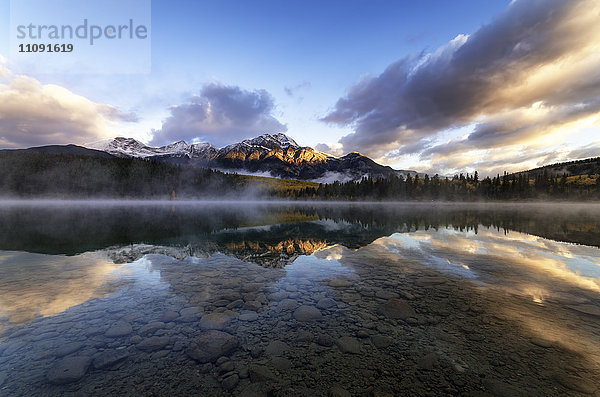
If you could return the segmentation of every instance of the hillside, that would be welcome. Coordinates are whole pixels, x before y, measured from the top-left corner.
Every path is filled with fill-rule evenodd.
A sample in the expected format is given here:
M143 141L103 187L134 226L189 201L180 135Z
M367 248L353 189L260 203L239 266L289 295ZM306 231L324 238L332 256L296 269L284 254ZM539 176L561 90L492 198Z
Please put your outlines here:
M248 200L271 197L284 197L298 189L318 187L316 183L224 173L205 168L185 167L162 162L131 158L121 158L95 151L84 154L51 153L45 150L40 152L33 150L0 150L0 197L5 198L43 197L66 198L138 198L169 199L173 196L178 199L210 198L229 199L244 199ZM69 148L79 152L77 148Z
M542 175L545 171L550 176L562 176L564 173L567 176L590 175L600 174L600 157L594 157L596 158L591 158L567 162L557 163L548 165L525 171L514 173L515 175L524 174L528 174L532 177L538 175Z

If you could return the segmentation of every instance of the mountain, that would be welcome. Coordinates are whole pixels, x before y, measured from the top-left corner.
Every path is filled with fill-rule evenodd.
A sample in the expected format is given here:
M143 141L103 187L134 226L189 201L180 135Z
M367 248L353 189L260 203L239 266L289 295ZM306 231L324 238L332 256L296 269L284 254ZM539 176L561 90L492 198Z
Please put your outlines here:
M264 134L252 139L248 139L219 149L209 143L188 144L183 141L160 147L150 147L134 139L120 137L87 145L90 148L100 150L118 157L132 157L150 159L184 165L201 166L231 172L266 175L289 179L310 180L320 182L359 180L365 176L375 178L393 175L415 175L417 171L405 170L395 170L388 166L384 166L359 153L354 152L341 157L335 157L311 148L298 145L291 137L281 134Z
M92 149L71 144L68 145L51 145L21 149L4 149L0 150L0 153L12 153L16 154L21 153L30 153L49 154L68 155L87 156L109 158L115 157L106 151Z
M600 157L591 158L552 164L525 171L515 173L515 175L523 174L527 174L532 177L536 175L540 175L545 173L549 176L561 176L565 173L567 176L590 175L600 174Z

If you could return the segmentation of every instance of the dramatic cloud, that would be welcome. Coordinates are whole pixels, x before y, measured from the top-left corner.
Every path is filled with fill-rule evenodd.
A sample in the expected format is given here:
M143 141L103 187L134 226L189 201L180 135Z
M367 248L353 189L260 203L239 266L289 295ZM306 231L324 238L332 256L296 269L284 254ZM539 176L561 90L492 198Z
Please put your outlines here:
M180 140L193 141L208 141L218 146L227 144L265 133L275 133L287 131L287 127L281 123L273 116L274 106L274 99L266 90L248 91L235 86L226 86L212 83L204 86L199 95L191 97L187 103L171 107L171 115L163 122L161 130L153 130L152 145L161 145Z
M353 128L354 132L340 139L345 151L357 150L391 163L407 154L418 154L435 166L437 162L447 162L448 157L478 151L484 156L489 156L491 151L518 146L540 149L582 126L597 126L600 113L600 26L597 22L600 14L600 3L592 0L518 0L511 3L502 14L470 35L460 35L433 53L413 59L407 58L392 64L379 76L365 78L350 89L346 97L339 99L332 111L324 117L323 121ZM470 135L443 143L436 139L441 133L473 124L474 128Z
M136 115L123 113L110 105L95 103L60 86L41 83L35 79L26 76L14 74L2 64L0 57L0 148L16 148L52 144L82 144L114 136L118 131L118 127L124 122L136 121Z

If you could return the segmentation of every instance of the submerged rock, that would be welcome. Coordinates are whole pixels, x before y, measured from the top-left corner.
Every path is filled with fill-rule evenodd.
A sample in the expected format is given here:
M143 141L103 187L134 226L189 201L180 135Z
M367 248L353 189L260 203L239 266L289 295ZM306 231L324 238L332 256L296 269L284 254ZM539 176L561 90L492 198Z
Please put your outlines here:
M269 355L276 356L277 356L284 354L288 349L289 351L289 346L284 342L277 340L270 342L265 349L265 353Z
M239 377L237 374L233 374L225 378L222 382L222 387L226 390L230 390L236 387L239 382Z
M289 360L285 358L281 357L275 357L271 360L271 364L276 370L280 371L284 371L290 369L292 366L292 362Z
M230 320L232 318L228 315L223 313L212 313L203 315L199 323L200 327L204 329L220 330L224 328Z
M55 355L60 358L66 356L79 350L84 346L83 343L79 342L70 342L72 343L67 343L61 346L56 350Z
M391 299L379 307L379 312L383 315L388 318L395 319L400 319L405 320L410 317L414 317L416 314L410 305L406 301L399 299Z
M228 333L216 330L209 330L194 339L186 351L187 355L193 359L201 363L215 362L219 357L227 355L237 348L238 344L238 340L232 335Z
M170 337L158 337L154 336L143 340L139 343L138 343L136 347L141 350L148 352L156 351L161 349L170 343Z
M360 353L361 343L355 338L346 336L339 338L336 342L336 344L340 350L345 353L358 354Z
M93 359L93 367L96 369L102 369L110 367L114 365L127 359L130 355L129 351L123 350L115 350L103 352L96 355Z
M349 287L353 285L353 283L348 280L340 279L336 279L332 280L328 283L330 287L338 288Z
M294 311L294 318L299 321L314 321L322 319L322 315L320 311L313 306L303 305L299 307Z
M118 321L114 324L106 331L105 336L113 338L117 337L124 336L131 334L133 330L131 325L128 323L124 321Z
M330 298L323 298L319 300L317 304L317 308L322 309L328 309L332 307L337 306L337 302L334 299Z
M76 382L84 376L88 369L92 361L91 357L83 356L75 356L73 357L68 357L60 360L51 368L47 374L47 378L50 383L57 384L64 384Z
M277 381L277 377L273 373L272 371L265 366L259 365L251 365L249 368L249 376L252 382L257 383L255 382L260 382Z
M249 311L241 313L238 317L238 320L243 321L250 322L254 321L258 319L258 315L256 312L250 311Z
M140 328L139 333L141 335L150 335L155 333L156 331L165 327L165 323L163 322L152 322Z
M351 393L346 390L340 386L336 385L332 387L331 387L328 392L328 397L351 397Z
M371 341L375 347L379 349L383 349L388 347L389 346L393 343L393 339L389 337L382 335L375 335L371 336Z
M165 322L169 322L174 320L178 318L180 314L174 311L166 311L161 317L161 321Z

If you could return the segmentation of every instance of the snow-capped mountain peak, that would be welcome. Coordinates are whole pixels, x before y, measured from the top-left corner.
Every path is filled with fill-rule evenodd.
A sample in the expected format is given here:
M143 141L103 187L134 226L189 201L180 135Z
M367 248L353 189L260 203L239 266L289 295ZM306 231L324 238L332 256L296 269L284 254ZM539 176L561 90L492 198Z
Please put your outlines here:
M397 171L379 164L368 158L357 153L353 153L337 158L308 147L299 146L293 139L282 133L264 134L257 137L226 146L220 149L209 143L200 143L188 144L184 140L160 147L150 147L134 139L120 137L87 145L88 148L101 150L119 157L133 157L164 161L185 165L209 167L214 169L268 173L272 175L285 178L315 180L327 179L346 180L358 180L364 176L383 177L393 174L417 174L413 171Z
M85 145L87 147L93 149L101 150L119 157L130 157L145 158L157 156L162 156L166 155L179 156L187 155L190 150L190 146L184 141L175 142L175 143L160 147L150 147L132 138L116 137L117 138L100 141Z

